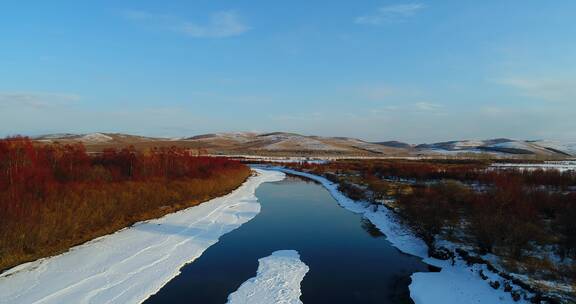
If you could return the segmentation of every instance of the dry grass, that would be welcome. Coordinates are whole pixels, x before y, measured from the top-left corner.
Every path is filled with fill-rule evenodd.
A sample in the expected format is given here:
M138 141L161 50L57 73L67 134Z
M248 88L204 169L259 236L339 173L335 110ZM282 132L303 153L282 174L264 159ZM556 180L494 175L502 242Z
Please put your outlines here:
M230 192L242 184L251 173L247 166L223 172L207 179L185 179L173 181L166 180L125 182L107 185L103 188L90 185L81 186L77 185L72 189L62 189L44 201L46 205L51 207L42 209L23 220L0 224L0 270L9 268L21 263L64 252L71 247L131 225L136 222L160 217L166 214L193 206Z

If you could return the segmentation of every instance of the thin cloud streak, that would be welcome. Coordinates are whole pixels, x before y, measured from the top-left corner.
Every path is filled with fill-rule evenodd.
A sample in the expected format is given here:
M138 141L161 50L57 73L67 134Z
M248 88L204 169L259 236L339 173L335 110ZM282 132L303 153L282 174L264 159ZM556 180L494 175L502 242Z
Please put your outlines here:
M384 6L379 8L376 13L368 15L360 16L355 19L355 23L360 24L369 25L373 25L377 26L392 22L399 22L404 21L409 18L414 16L418 12L427 7L423 4L419 3L411 3L409 4L401 4Z
M515 89L525 96L545 101L570 102L576 101L576 80L570 79L533 78L523 77L512 77L508 78L496 79L496 83Z
M413 105L415 106L417 110L424 111L436 111L443 108L443 105L427 102L418 102Z
M4 108L8 107L15 108L24 108L41 109L53 107L69 105L77 102L82 98L76 94L60 93L51 93L29 92L0 92L0 108Z
M173 15L155 14L143 11L129 11L124 15L127 19L141 23L150 26L177 32L193 38L224 38L236 36L243 34L251 29L250 27L243 22L241 16L235 11L230 10L228 11L221 11L211 14L207 23L202 24L182 19Z
M371 109L368 112L375 115L393 113L402 113L411 114L426 113L430 114L435 113L443 113L443 110L445 110L445 106L441 104L434 103L428 102L418 102L404 105L388 105L377 108Z

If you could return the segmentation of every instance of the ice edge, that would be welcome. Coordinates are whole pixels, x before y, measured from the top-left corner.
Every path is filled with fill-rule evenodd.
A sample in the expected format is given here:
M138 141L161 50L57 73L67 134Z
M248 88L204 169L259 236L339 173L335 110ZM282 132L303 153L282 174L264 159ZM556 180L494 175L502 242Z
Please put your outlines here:
M206 249L217 242L221 236L239 227L256 216L260 211L260 206L255 195L255 191L261 183L279 181L285 177L283 173L256 169L257 174L251 177L237 189L227 195L213 199L200 205L176 212L157 219L141 222L112 234L101 237L75 247L65 253L18 266L0 275L0 303L140 303L157 292L168 282L179 274L182 267L198 258Z
M490 273L485 266L476 265L469 267L459 259L453 266L450 261L444 261L428 257L428 247L423 241L414 235L399 223L394 213L384 206L372 206L365 202L355 201L347 197L337 189L338 185L323 177L282 167L272 167L268 166L264 168L308 178L318 182L327 189L334 199L344 208L355 213L361 214L376 226L385 236L392 245L404 253L419 257L427 264L441 268L441 272L414 273L411 277L412 281L409 287L412 300L417 304L456 303L462 304L483 303L529 303L523 299L517 302L512 299L511 295L501 290L496 290L490 287L488 283L480 278L476 273L482 268L486 274Z
M301 261L298 252L294 250L282 250L273 252L270 256L259 259L259 264L256 277L251 278L245 282L234 292L229 295L227 304L263 304L272 303L303 304L300 300L301 292L300 286L304 277L309 270L309 267Z

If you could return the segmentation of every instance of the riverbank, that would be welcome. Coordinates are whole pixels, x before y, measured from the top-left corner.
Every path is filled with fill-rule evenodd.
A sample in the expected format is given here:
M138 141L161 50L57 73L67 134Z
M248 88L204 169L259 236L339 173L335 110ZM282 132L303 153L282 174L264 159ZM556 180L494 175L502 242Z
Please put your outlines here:
M292 249L298 252L302 260L310 269L302 281L300 300L304 303L344 303L387 304L410 303L409 291L410 275L417 272L434 271L418 258L401 253L384 239L383 235L368 220L341 207L323 186L306 178L287 176L283 181L261 185L256 192L262 213L238 229L222 237L218 243L211 247L197 260L181 269L181 274L148 299L145 304L177 303L182 299L193 299L193 303L214 304L226 303L230 294L238 290L243 283L258 277L257 270L259 260L279 250ZM261 281L263 290L253 285L255 293L242 293L257 296L246 299L252 301L266 297L275 297L282 290L296 291L289 285ZM271 276L275 280L293 282L291 272L274 272L280 276ZM272 284L274 288L265 288Z
M279 172L256 170L258 174L249 178L244 184L230 194L211 200L200 205L167 215L162 218L138 223L133 226L88 242L60 255L35 261L12 268L0 275L0 303L80 303L84 302L111 303L140 303L153 294L178 274L182 266L195 260L209 247L217 242L221 236L237 228L257 215L260 211L260 206L255 195L256 188L262 183L283 180L284 174Z
M68 209L47 210L45 214L38 214L39 222L21 221L3 224L0 243L3 252L0 255L0 270L5 270L16 265L65 252L72 247L114 232L129 226L137 222L157 218L187 208L199 205L209 200L229 193L240 186L249 177L249 171L242 169L224 172L220 175L204 179L190 179L167 182L160 181L150 182L132 182L113 185L105 194L94 194L98 191L87 190L82 192L84 196L73 195L76 199L70 199L70 194L60 198L68 203ZM92 208L82 208L86 205L77 201L91 201L93 205L102 205ZM54 217L58 220L48 220ZM80 212L87 213L80 216Z
M451 303L529 303L523 299L515 301L510 294L501 289L495 289L479 276L481 270L490 280L499 281L500 279L497 274L493 273L484 265L477 264L470 266L463 260L458 257L454 258L454 263L450 260L441 260L429 257L427 245L402 225L395 214L389 209L383 206L375 206L359 201L352 200L338 190L338 184L332 182L323 177L282 167L269 167L269 169L277 170L285 173L305 177L318 182L324 186L338 202L341 206L355 213L361 214L373 223L381 232L385 234L388 241L402 252L419 257L427 264L441 268L441 272L431 273L415 273L412 277L412 282L410 286L410 296L416 304ZM518 290L518 286L511 286L514 290ZM447 242L445 246L451 246Z
M236 161L212 157L200 157L178 148L157 149L141 152L128 148L121 150L110 150L98 155L89 155L83 145L50 145L36 146L27 138L16 137L0 139L0 272L20 264L64 252L70 248L101 236L112 233L140 221L157 218L229 193L240 186L251 174L250 168Z

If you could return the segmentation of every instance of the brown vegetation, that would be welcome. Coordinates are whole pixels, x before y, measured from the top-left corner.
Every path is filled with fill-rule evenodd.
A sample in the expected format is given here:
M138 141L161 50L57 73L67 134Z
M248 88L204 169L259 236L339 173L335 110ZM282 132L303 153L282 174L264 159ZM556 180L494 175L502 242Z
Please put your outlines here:
M465 161L455 160L419 161L397 160L372 160L368 161L338 161L325 164L305 164L291 165L296 168L327 176L332 180L340 183L342 191L355 197L362 197L355 185L364 185L367 189L364 198L369 194L374 202L386 197L395 197L394 206L410 227L433 248L438 235L448 237L457 234L460 241L477 248L480 253L495 253L509 260L530 262L533 258L532 253L537 253L539 248L553 248L561 258L576 258L576 171L561 172L556 170L515 170L511 169L493 170L488 168L489 163L476 160Z
M63 251L72 246L112 232L142 220L158 217L173 211L185 208L224 194L238 187L250 174L249 168L235 161L219 158L193 156L185 150L176 148L156 148L143 152L137 152L132 149L108 150L95 156L89 156L81 144L35 146L26 138L17 138L0 139L0 269L5 269L23 262Z

